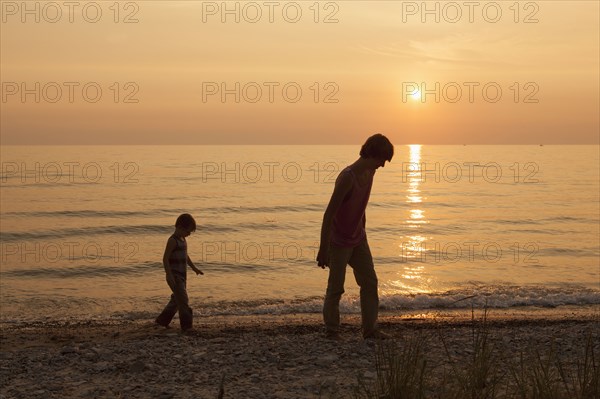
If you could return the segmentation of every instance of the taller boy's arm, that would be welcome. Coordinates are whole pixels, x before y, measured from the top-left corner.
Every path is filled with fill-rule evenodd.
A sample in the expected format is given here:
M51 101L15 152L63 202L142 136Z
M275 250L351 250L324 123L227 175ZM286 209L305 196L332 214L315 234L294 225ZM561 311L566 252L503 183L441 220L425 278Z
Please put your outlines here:
M198 274L203 275L204 273L199 269L195 266L189 257L188 255L187 257L187 265L189 265L192 270L198 275Z
M345 197L349 193L352 188L352 178L348 173L344 173L339 176L336 182L334 190L324 215L321 230L320 245L317 257L318 266L323 268L329 264L329 250L331 231L334 217L341 206Z

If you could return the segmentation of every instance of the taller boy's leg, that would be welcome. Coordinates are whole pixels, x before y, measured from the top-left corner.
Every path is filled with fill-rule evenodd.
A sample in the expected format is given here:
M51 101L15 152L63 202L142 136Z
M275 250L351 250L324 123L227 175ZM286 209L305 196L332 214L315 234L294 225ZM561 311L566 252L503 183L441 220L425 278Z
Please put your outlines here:
M379 301L378 296L378 281L374 267L372 256L366 238L362 243L355 247L349 262L353 269L356 281L360 288L360 295L363 337L367 337L373 334L377 331L377 325Z
M340 323L339 304L341 297L344 292L344 286L346 270L346 266L350 257L352 252L352 248L337 247L332 244L330 247L329 260L329 276L323 310L324 323L328 334L337 334L339 331Z

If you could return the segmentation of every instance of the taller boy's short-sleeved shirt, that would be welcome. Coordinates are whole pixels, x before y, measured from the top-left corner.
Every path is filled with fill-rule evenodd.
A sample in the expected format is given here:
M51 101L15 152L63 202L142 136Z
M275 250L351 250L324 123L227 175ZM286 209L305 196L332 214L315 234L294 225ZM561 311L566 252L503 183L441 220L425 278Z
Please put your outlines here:
M347 195L338 211L334 216L331 240L333 244L343 247L352 247L356 246L366 238L365 224L366 224L365 210L368 203L373 182L374 171L370 176L368 180L364 185L360 185L353 171L348 167L342 171L338 177L339 180L343 174L349 174L352 178L352 189Z

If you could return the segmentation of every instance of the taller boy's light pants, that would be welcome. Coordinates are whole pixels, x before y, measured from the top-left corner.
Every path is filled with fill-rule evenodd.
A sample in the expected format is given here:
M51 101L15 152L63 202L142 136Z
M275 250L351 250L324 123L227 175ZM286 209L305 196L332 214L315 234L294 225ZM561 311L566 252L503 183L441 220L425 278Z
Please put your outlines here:
M366 239L355 247L346 248L331 244L329 255L329 276L323 310L324 321L328 333L338 333L340 326L339 302L344 291L346 268L348 264L352 267L356 281L360 288L360 298L362 321L362 332L364 337L371 336L377 329L377 323L379 302L378 295L378 282L371 253Z

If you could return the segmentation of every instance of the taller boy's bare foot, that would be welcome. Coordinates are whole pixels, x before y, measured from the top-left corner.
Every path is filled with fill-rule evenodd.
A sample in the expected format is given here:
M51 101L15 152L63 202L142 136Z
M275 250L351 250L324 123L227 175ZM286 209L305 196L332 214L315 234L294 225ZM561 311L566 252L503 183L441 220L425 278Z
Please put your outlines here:
M390 335L384 332L377 330L372 333L364 337L365 340L369 339L380 340L386 340L394 338Z

